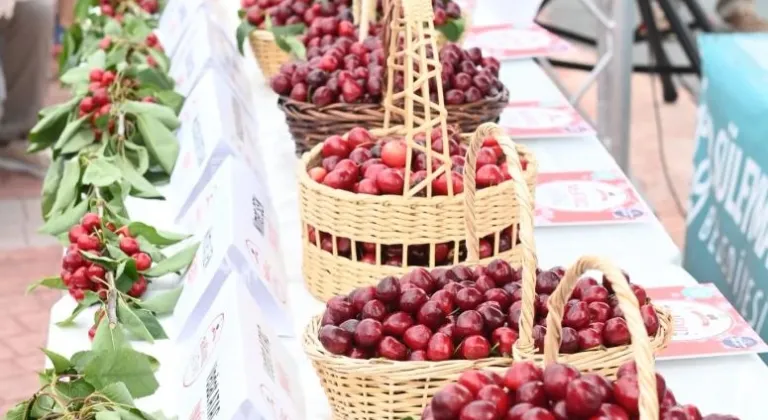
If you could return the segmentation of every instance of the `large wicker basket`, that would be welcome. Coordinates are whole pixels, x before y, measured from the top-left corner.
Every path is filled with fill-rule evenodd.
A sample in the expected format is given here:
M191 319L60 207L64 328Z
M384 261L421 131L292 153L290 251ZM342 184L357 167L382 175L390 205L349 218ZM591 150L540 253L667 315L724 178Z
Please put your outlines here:
M291 59L290 55L279 47L275 41L274 35L270 31L258 29L250 32L249 37L249 41L253 54L256 59L259 66L266 79L270 78L279 72L280 66Z
M603 273L617 297L621 309L624 314L631 333L633 342L637 341L636 330L641 329L645 337L647 334L639 310L638 301L621 271L611 264L600 258L594 257L582 257L571 267L566 272L558 287L548 299L547 332L545 339L545 349L559 346L561 334L561 324L565 306L580 277L589 270L597 270ZM610 348L602 347L573 354L562 354L556 357L558 362L570 364L582 372L595 372L610 377L615 377L619 367L626 362L633 360L637 350L631 345ZM522 308L519 331L520 336L514 348L514 358L519 361L530 360L541 362L552 356L537 354L533 337L535 285L535 270L523 268L522 287L523 291ZM653 305L660 324L655 336L643 340L649 341L653 352L658 352L667 346L673 335L673 322L671 313L665 308ZM530 253L523 249L524 268L529 261Z

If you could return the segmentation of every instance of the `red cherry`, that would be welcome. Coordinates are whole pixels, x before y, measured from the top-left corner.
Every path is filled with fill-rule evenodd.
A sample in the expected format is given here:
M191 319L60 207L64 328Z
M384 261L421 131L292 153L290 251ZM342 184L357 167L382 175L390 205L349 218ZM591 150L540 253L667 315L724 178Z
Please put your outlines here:
M352 335L348 332L339 327L328 325L324 325L319 332L319 339L324 348L333 354L342 355L346 354L350 350L352 339Z
M469 336L482 334L483 328L483 318L480 313L474 310L471 310L460 313L456 320L455 333L457 334L457 338L461 338Z
M576 299L581 299L584 291L585 291L591 287L598 285L598 281L593 278L589 277L585 277L578 280L576 285L572 293L572 297Z
M608 346L619 346L628 344L631 339L630 333L626 321L621 318L610 318L605 324L603 332L603 341Z
M541 381L543 378L543 370L531 362L520 362L512 365L507 371L504 376L504 385L512 391L516 391L521 386L526 383L537 381Z
M401 172L393 168L388 168L383 170L376 175L376 185L383 194L388 194L399 195L403 193L404 183L404 178Z
M142 252L138 252L132 256L136 264L136 269L139 271L143 271L147 270L151 267L152 263L151 257L147 254Z
M273 76L270 80L270 86L273 90L273 91L279 95L284 96L291 94L292 90L291 82L289 78L285 75L280 73Z
M404 312L396 312L384 318L383 326L384 332L388 335L399 337L403 335L410 327L414 325L414 320L410 315Z
M356 311L362 311L363 307L370 301L374 299L376 295L376 288L372 286L364 286L366 287L361 287L354 290L349 294L349 299L353 306Z
M589 317L591 322L598 322L605 323L610 318L611 312L611 307L607 303L603 302L593 302L588 305Z
M598 347L602 345L602 336L601 332L591 328L589 328L578 331L578 339L579 349L586 350Z
M598 286L593 286L583 291L582 300L587 303L598 302L606 302L609 294L608 290L602 286L596 285Z
M320 167L314 167L316 168L311 168L308 172L309 175L311 179L316 182L321 183L322 183L324 179L328 172L324 168Z
M401 310L410 313L416 313L428 300L428 296L424 290L417 288L411 288L413 289L404 290L399 299L399 306Z
M534 407L533 409L529 410L520 417L521 420L557 420L551 412L543 408L539 407Z
M639 306L640 305L645 305L648 299L647 296L645 289L640 286L631 283L630 287L635 295L638 301Z
M445 319L445 315L436 301L429 300L420 307L417 313L417 318L418 322L434 330L440 327Z
M382 322L387 313L387 309L383 302L374 299L367 302L363 307L361 311L361 315L362 319L372 318Z
M548 400L542 381L531 381L523 384L519 386L515 393L515 399L518 403L522 402L526 402L538 407L543 407L547 406Z
M459 291L456 296L455 303L461 310L466 311L474 309L485 299L482 293L476 289L472 287L467 287Z
M348 319L340 324L338 326L346 331L347 331L354 335L358 325L362 322L356 319Z
M128 237L124 237L120 239L119 246L122 251L126 254L130 256L140 251L139 245L135 238Z
M568 365L555 363L546 367L543 372L543 381L545 390L552 401L565 399L568 384L581 376L578 370Z
M498 352L503 356L511 357L513 351L512 349L518 338L518 333L513 329L506 327L495 328L492 334L492 344L496 347Z
M431 361L437 361L448 360L453 356L454 348L453 344L450 338L445 334L438 332L433 335L429 340L427 347L427 358Z
M381 158L384 163L390 167L395 168L403 168L406 164L408 147L405 141L399 140L388 141L382 148L381 153Z
M93 213L86 213L81 220L81 224L88 233L92 233L101 228L101 218L97 214Z
M497 419L496 408L494 404L487 401L478 400L469 403L462 409L458 420L493 420Z
M587 302L578 302L578 303L568 308L563 318L563 325L579 330L587 327L590 321L590 317Z
M412 350L425 350L433 332L427 327L421 324L412 326L405 330L403 337L403 342Z
M364 92L362 87L356 82L352 80L346 80L341 86L341 92L342 98L345 103L355 103L359 101L363 96Z
M374 347L383 339L383 327L380 321L368 318L370 319L364 319L358 323L354 333L354 339L357 344L364 347Z
M327 174L323 181L323 184L329 187L334 189L347 190L351 190L354 186L355 178L355 174L347 170L341 169L334 169Z
M461 374L457 382L467 388L473 396L478 394L479 391L484 387L490 385L496 385L495 381L485 372L478 370L468 370Z
M465 338L461 345L461 353L463 358L469 360L475 360L489 357L490 351L490 345L487 339L481 335L475 335Z
M603 401L602 400L600 390L590 383L582 379L574 379L568 383L565 397L566 405L566 409L569 415L571 415L582 418L587 418L597 413Z
M637 415L638 411L638 405L639 391L636 376L624 376L615 381L613 385L613 394L616 401L619 405L625 409L628 414L633 415Z
M472 401L473 394L465 387L460 384L449 384L435 394L430 404L434 418L436 419L453 418L457 418L464 407Z
M476 182L479 188L483 188L492 186L500 184L504 181L504 176L501 170L497 165L493 164L487 164L477 169Z
M82 235L77 238L77 244L79 248L84 251L95 251L101 248L101 243L99 238L95 236L86 235Z
M689 404L681 407L682 411L687 415L688 420L702 420L702 415L698 408L693 405Z
M379 342L378 347L378 354L382 357L392 360L399 361L405 360L407 357L407 350L406 346L393 337L386 336Z
M649 336L655 336L659 328L659 320L653 305L649 304L641 305L640 313Z
M534 406L529 403L519 403L512 406L507 413L505 420L521 420L523 415L535 408Z
M510 399L507 393L499 386L495 384L491 385L488 385L480 389L477 395L477 400L487 401L491 403L495 406L495 410L496 416L501 417L508 411L510 404Z
M337 156L343 159L348 157L352 149L352 148L348 141L340 136L335 135L328 138L323 142L322 151L322 155L325 159L325 157L333 156Z
M608 403L605 403L600 406L597 416L604 416L602 418L606 417L610 420L629 420L629 416L624 409L617 405Z
M88 234L87 230L81 225L78 224L71 227L68 233L69 242L75 244L80 236Z
M374 140L373 136L366 129L359 127L355 127L347 134L348 142L353 146L351 147L356 147L362 144L370 142Z

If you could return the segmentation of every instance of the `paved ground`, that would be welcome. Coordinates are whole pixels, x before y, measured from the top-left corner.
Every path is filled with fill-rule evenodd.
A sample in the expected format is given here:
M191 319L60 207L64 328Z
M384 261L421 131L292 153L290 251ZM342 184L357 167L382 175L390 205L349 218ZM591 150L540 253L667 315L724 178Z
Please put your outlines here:
M37 387L35 371L43 367L43 359L37 349L45 344L49 306L55 301L57 294L43 291L24 297L25 286L36 278L57 273L60 249L52 239L34 233L40 222L39 201L40 181L23 176L0 171L0 268L3 272L0 288L0 362L4 363L0 375L0 410L3 414L11 404L32 393ZM635 180L678 245L683 246L684 220L676 211L662 177L659 165L659 152L652 109L649 78L645 76L634 76L632 82L632 172ZM675 105L662 105L662 122L667 156L673 157L669 164L675 187L685 203L690 174L695 120L695 101L683 93ZM574 9L573 2L554 1L556 7L551 14L557 22L579 22L587 27L594 24L583 10ZM561 75L566 85L574 89L585 78L583 73L562 71ZM64 93L52 84L48 103L58 102ZM591 91L582 103L587 110L594 112L595 92ZM576 55L589 60L591 52L579 50ZM761 1L761 8L768 9L768 1ZM703 1L710 8L714 1Z

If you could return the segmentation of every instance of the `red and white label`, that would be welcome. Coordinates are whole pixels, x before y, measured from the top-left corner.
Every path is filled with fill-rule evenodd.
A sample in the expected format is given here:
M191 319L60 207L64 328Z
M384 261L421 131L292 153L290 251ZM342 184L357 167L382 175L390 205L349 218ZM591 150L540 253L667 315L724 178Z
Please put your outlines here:
M544 105L539 103L510 103L501 115L500 124L511 138L515 139L526 138L554 138L583 136L596 134L593 128L570 104Z
M500 60L524 59L551 55L568 51L571 47L569 43L551 33L538 25L532 23L526 26L509 24L474 26L469 29L463 44L464 48L478 47L487 55L493 56Z
M623 223L649 220L650 211L640 198L631 183L619 172L610 171L604 172L581 171L574 172L540 173L537 179L535 213L535 226Z
M713 284L702 284L691 287L673 287L651 288L646 291L654 304L666 307L672 312L674 326L672 340L666 349L659 355L660 359L690 358L747 353L760 353L768 351L768 346Z

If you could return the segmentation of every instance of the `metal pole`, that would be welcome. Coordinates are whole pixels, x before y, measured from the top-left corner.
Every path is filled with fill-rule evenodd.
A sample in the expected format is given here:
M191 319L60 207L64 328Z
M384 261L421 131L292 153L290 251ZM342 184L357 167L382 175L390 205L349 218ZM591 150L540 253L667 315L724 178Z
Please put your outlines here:
M611 150L608 123L612 118L610 103L610 92L613 90L610 82L612 72L614 71L615 65L610 63L596 76L597 88L597 121L596 128L598 137L604 144L608 150ZM612 33L614 29L601 25L597 25L596 39L597 43L597 52L599 57L605 57L612 53ZM603 13L610 12L610 0L598 0L595 5L597 8L601 9Z
M633 56L633 29L636 23L635 14L635 5L633 1L624 0L610 1L606 2L612 9L613 19L615 23L611 35L606 37L606 40L612 41L613 59L610 64L609 76L603 81L608 85L606 98L610 107L604 111L613 114L606 120L601 119L606 115L601 115L598 123L606 129L602 134L606 145L621 169L627 176L631 176L630 171L630 133L631 101L631 83ZM602 90L605 85L601 85L598 90Z

